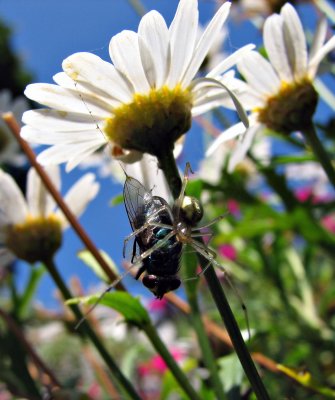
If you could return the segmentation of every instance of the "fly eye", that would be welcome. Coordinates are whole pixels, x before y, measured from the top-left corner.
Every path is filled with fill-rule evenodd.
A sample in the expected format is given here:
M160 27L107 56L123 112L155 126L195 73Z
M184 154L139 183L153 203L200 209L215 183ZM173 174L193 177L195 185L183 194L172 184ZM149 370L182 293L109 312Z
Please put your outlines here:
M181 216L186 223L192 226L194 226L202 219L203 215L203 208L199 200L194 197L190 196L185 196L182 202L181 209L180 208Z
M154 275L147 275L143 277L142 281L143 285L147 287L147 288L151 290L156 288L158 284L158 280L156 276Z

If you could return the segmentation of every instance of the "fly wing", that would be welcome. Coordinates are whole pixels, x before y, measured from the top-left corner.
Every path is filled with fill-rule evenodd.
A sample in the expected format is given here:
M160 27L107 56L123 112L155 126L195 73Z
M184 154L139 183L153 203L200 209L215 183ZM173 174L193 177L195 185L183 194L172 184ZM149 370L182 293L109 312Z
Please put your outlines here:
M131 225L133 230L135 230L141 227L146 218L145 211L145 199L149 199L151 197L151 193L145 189L145 188L139 181L134 178L127 176L125 183L123 192L126 211Z

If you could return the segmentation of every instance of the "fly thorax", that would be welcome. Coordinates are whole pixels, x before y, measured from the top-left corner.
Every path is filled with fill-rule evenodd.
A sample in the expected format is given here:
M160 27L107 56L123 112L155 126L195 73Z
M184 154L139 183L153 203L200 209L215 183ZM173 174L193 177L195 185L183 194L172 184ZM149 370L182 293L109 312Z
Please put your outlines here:
M159 242L163 244L165 240L166 245L170 245L171 243L171 237L170 239L166 241L165 237L171 232L171 229L163 228L159 228L155 233L155 238L157 241L158 244Z
M307 78L299 82L287 83L282 83L280 90L276 95L268 98L266 106L260 109L255 109L258 113L258 120L268 128L279 133L285 134L289 134L295 131L303 130L311 124L312 118L316 108L318 99L318 95L309 79Z
M145 193L143 198L144 204L148 205L149 204L152 202L152 197L151 193Z
M58 217L54 215L50 215L46 217L34 217L30 216L22 223L11 225L7 227L5 242L6 247L14 253L19 259L27 261L29 263L42 262L51 259L55 253L60 248L62 241L62 234L61 223Z
M129 150L135 150L145 153L153 154L159 158L167 149L172 150L174 146L174 142L190 129L191 123L191 112L193 100L190 89L183 89L178 85L172 89L166 86L151 89L149 93L145 94L138 93L134 95L132 102L123 105L118 108L113 110L113 115L105 120L103 131L108 139L120 147Z

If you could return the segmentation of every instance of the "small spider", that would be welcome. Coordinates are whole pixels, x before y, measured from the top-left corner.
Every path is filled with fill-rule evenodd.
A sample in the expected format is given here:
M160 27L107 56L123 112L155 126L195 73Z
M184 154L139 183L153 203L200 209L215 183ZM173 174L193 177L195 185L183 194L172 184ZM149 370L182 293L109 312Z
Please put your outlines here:
M176 289L180 286L181 282L177 274L180 268L180 259L183 248L186 244L190 245L208 261L208 266L212 264L222 269L221 265L215 260L216 254L197 238L212 234L205 234L200 231L210 226L222 219L224 215L219 216L209 223L200 227L195 227L203 215L203 209L200 203L196 198L185 195L185 191L189 177L189 172L192 172L189 162L186 166L180 194L171 208L162 197L152 195L139 181L127 175L124 187L124 199L126 209L133 231L125 240L123 253L125 257L125 250L129 241L133 238L132 268L139 268L135 278L136 280L145 272L142 282L157 298L162 299L165 293Z

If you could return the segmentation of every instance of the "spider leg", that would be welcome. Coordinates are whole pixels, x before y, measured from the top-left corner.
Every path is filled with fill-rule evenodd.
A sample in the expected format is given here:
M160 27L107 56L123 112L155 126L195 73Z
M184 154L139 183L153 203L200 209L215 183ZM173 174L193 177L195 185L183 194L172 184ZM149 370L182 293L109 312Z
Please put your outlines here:
M193 172L192 170L189 162L187 162L186 165L183 178L182 185L179 196L175 202L176 209L177 211L176 220L179 220L179 214L183 200L185 194L185 190L189 179L189 172Z
M153 246L149 249L143 252L143 253L138 256L138 262L137 260L135 264L132 265L136 265L139 261L140 264L142 264L142 260L146 258L152 254L154 252L165 245L165 243L167 243L170 238L176 235L176 233L173 229L171 232L167 234L164 238L160 240Z
M147 221L139 228L135 230L129 235L124 239L123 250L123 257L125 257L125 255L127 244L134 236L136 236L142 232L150 226L158 226L158 223L153 223L152 218L155 218L160 212L165 211L170 211L167 205L164 205L151 214ZM171 228L173 227L167 225L165 226L160 226L162 227L166 227Z
M230 213L228 212L225 213L215 218L207 224L202 226L196 227L191 230L193 232L206 228L207 228L213 225L224 218Z

